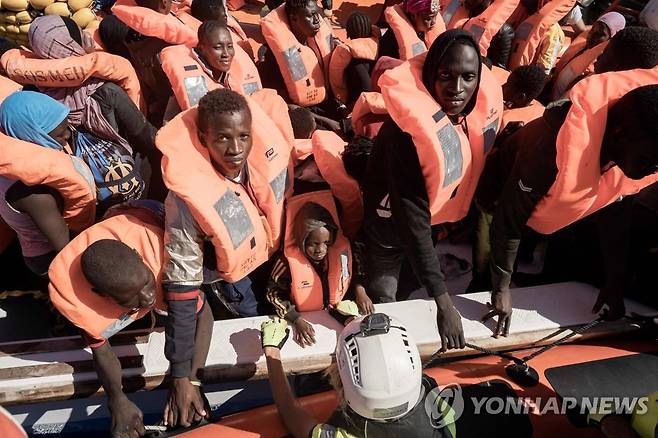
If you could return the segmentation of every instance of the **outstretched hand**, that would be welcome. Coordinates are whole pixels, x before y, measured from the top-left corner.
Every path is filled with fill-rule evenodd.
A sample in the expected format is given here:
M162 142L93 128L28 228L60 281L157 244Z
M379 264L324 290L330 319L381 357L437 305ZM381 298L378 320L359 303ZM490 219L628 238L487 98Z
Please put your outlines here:
M465 347L465 341L461 319L461 315L453 305L451 300L448 294L444 294L436 298L437 308L437 325L441 341L441 347L440 352L444 352L449 349L460 349Z
M192 384L189 378L174 378L172 381L168 398L164 412L164 425L170 427L182 426L183 427L188 427L192 424L200 421L204 418L208 418L209 414L204 407L204 401L201 395L199 387Z

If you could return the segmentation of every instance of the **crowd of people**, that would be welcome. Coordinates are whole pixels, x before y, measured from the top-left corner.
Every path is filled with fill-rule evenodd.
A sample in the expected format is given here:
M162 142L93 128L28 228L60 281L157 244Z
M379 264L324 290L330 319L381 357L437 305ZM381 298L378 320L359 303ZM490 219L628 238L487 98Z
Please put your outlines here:
M171 0L117 0L94 34L85 32L66 16L36 17L29 29L30 51L4 44L0 61L0 210L4 244L16 234L25 266L48 287L53 308L80 331L91 350L111 411L113 437L143 436L142 412L122 392L120 364L110 345L110 338L139 319L163 323L172 384L163 417L165 426L187 426L208 416L200 381L211 341L213 319L277 315L262 331L276 402L283 403L286 423L295 437L362 436L368 429L395 436L425 427L411 420L392 428L395 421L417 415L418 392L433 388L421 379L418 352L389 350L369 367L381 364L402 356L396 372L414 385L396 384L400 392L380 399L350 384L351 344L376 356L379 334L392 346L407 335L400 324L374 311L374 304L403 300L422 286L436 303L441 350L464 348L465 338L460 317L449 291L436 246L440 239L459 238L473 245L472 276L467 292L491 291L490 311L482 319L495 319L494 336L507 336L513 314L510 286L583 279L601 288L592 310L614 320L624 315L624 295L643 288L658 246L658 31L616 11L608 11L586 26L576 0L388 0L378 23L356 10L344 22L347 37L337 38L330 3L311 0L268 1L259 25L265 44L258 50L221 0L195 0L173 4ZM314 329L303 313L325 309L346 327L338 343L338 371L349 417L331 425L315 423L300 412L290 397L278 354L291 325L294 341L303 347L316 343ZM514 273L518 259L531 259L537 247L546 248L543 272L533 276ZM432 427L418 436L440 436ZM445 427L441 436L455 436Z

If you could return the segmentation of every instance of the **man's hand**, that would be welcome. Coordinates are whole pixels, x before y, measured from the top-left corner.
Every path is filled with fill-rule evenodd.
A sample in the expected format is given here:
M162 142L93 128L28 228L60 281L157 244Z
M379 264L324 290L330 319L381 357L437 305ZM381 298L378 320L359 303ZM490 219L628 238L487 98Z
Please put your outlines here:
M200 388L192 384L188 377L172 379L169 395L164 412L164 424L169 427L175 427L177 426L188 427L193 423L199 422L203 418L207 418L208 414L204 408L204 402L200 392Z
M597 299L592 309L592 313L596 314L602 311L603 318L609 321L620 319L625 315L625 305L621 288L607 287L603 287L600 291Z
M458 348L464 348L465 344L463 329L461 321L461 317L459 313L453 305L449 295L446 293L435 298L437 306L437 324L441 342L441 347L440 351L443 352L449 349Z
M311 346L316 343L315 336L315 332L313 326L304 319L302 317L298 317L293 323L294 327L294 341L304 348L307 346Z
M360 314L365 315L369 315L375 311L374 305L371 300L368 296L364 287L358 284L355 288L355 301L359 309Z
M133 403L122 393L118 398L109 401L108 407L111 413L112 425L111 434L112 438L132 438L144 436L145 430L143 423L143 415L139 408Z
M491 303L486 303L490 310L481 320L483 323L494 316L498 316L498 322L493 337L496 338L499 336L508 336L511 322L512 311L511 296L509 288L505 288L504 290L492 292Z

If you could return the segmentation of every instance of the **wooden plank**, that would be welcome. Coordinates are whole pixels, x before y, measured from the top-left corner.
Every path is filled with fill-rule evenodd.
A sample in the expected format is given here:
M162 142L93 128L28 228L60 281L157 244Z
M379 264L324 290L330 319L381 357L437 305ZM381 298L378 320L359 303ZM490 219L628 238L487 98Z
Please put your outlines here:
M93 360L82 361L60 362L34 366L29 366L0 369L0 380L19 379L35 377L42 377L66 374L89 372L95 370ZM143 364L143 356L133 356L131 357L120 357L119 360L122 369L131 368L140 368Z
M0 343L0 357L5 356L11 356L19 354L31 354L79 349L86 346L81 337L77 336L49 338L26 341ZM143 330L121 332L112 337L112 346L142 344L148 342L148 337L151 331Z

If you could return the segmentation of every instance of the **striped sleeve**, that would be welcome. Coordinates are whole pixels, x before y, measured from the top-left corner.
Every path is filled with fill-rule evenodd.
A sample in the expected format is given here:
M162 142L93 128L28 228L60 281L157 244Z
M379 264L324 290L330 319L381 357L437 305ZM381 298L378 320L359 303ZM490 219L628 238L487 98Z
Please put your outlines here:
M291 277L289 267L287 262L283 256L279 256L275 262L266 288L266 298L273 306L277 315L289 322L294 322L300 315L292 301L291 294Z

